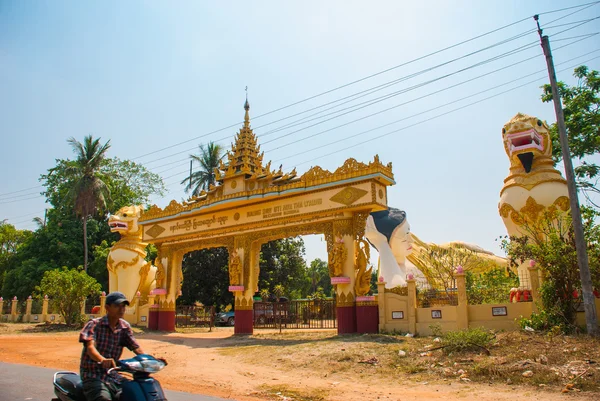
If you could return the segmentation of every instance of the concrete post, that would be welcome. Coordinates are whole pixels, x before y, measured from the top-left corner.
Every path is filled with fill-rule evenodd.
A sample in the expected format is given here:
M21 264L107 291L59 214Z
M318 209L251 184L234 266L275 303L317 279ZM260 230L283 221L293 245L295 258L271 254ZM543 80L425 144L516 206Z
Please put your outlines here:
M458 295L457 318L457 325L458 329L468 329L469 325L468 312L468 307L466 285L466 280L464 272L462 267L458 266L456 270L455 276L457 288Z
M140 308L141 294L139 290L136 294L136 300L134 309L136 325L139 325L140 321Z
M32 302L33 301L31 296L29 296L26 302L26 310L25 315L23 319L23 322L30 322L31 320Z
M18 317L17 312L17 306L18 300L16 296L15 296L12 301L11 310L11 320L14 322L16 322Z
M541 301L539 297L539 277L538 270L536 266L535 261L531 260L528 268L530 279L531 295L533 304L532 304L534 312L538 310L536 302Z
M3 310L4 305L4 301L2 297L0 297L0 317L2 317L4 309ZM1 318L0 320L1 322Z
M382 332L385 328L386 316L385 293L385 282L380 280L377 284L378 292L378 298L379 320L379 331Z
M47 295L45 295L43 300L42 309L42 321L45 322L47 321L48 309L49 300Z
M106 296L106 293L103 291L100 298L100 314L103 315L105 314Z
M407 282L408 290L408 317L409 333L416 334L416 321L417 323L416 314L417 305L416 292L416 282L413 276L409 274Z

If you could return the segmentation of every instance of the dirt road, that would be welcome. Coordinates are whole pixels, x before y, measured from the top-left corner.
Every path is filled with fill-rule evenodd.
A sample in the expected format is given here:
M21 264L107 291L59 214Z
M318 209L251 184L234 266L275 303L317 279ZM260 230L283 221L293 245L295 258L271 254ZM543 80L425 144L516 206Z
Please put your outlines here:
M252 346L244 345L244 337L234 337L231 328L218 328L212 332L156 334L140 333L136 335L145 352L168 359L169 366L157 376L165 388L174 390L248 401L270 399L316 401L400 400L405 401L476 399L480 401L513 400L596 400L597 395L579 393L563 394L555 390L547 391L542 388L513 386L500 384L486 385L451 380L432 383L411 381L401 374L396 378L380 377L375 369L359 375L343 372L325 373L304 368L299 354L297 368L277 368L277 364L262 365L259 361L252 361ZM66 370L77 371L82 347L77 341L77 332L60 333L0 334L0 361ZM245 351L251 357L240 357L238 352L228 352L240 347L247 347ZM126 350L123 357L132 354Z

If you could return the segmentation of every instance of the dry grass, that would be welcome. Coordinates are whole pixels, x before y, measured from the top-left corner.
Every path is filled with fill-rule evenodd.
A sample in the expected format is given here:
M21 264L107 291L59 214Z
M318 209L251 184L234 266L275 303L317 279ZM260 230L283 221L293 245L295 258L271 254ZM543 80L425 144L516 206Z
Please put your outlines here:
M338 336L331 333L299 333L285 332L281 334L259 334L241 339L232 338L229 345L222 348L222 354L239 358L248 363L267 366L283 372L298 369L324 377L334 374L341 374L368 381L375 372L381 378L411 380L417 382L446 382L451 381L517 384L559 390L571 383L574 390L600 392L600 340L582 336L563 336L551 337L542 334L519 332L498 333L488 356L483 352L454 353L446 354L441 350L428 351L444 343L433 343L433 337L409 338L396 335L366 335ZM530 378L522 375L527 371L534 373ZM404 351L407 356L400 356L398 351Z
M271 400L292 401L322 401L326 400L327 392L323 392L323 390L307 389L295 389L285 385L270 386L264 385L260 387L260 395L265 398Z

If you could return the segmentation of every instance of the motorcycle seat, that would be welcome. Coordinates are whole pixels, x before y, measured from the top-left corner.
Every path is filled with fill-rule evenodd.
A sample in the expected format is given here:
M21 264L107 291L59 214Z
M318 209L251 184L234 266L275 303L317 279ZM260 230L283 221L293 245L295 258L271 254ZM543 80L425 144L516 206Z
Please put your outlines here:
M56 384L66 391L67 391L71 398L85 400L83 389L83 385L81 379L79 375L73 374L68 374L60 376L56 380Z

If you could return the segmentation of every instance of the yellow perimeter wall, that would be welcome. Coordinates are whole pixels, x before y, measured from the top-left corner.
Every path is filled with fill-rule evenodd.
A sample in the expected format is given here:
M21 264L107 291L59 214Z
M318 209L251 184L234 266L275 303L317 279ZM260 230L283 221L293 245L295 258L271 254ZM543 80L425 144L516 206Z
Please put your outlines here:
M519 329L517 320L522 316L529 317L534 310L535 306L533 302L473 305L464 304L455 306L439 306L427 308L416 308L416 297L410 295L410 281L409 283L409 296L404 296L385 291L381 282L379 288L380 294L377 295L379 311L379 331L388 331L408 332L412 334L427 335L433 334L430 326L439 326L443 332L478 327L496 330L515 330ZM585 327L585 316L583 312L577 312L577 324ZM595 299L596 310L600 321L600 299ZM506 315L495 314L491 311L504 312L505 307Z

